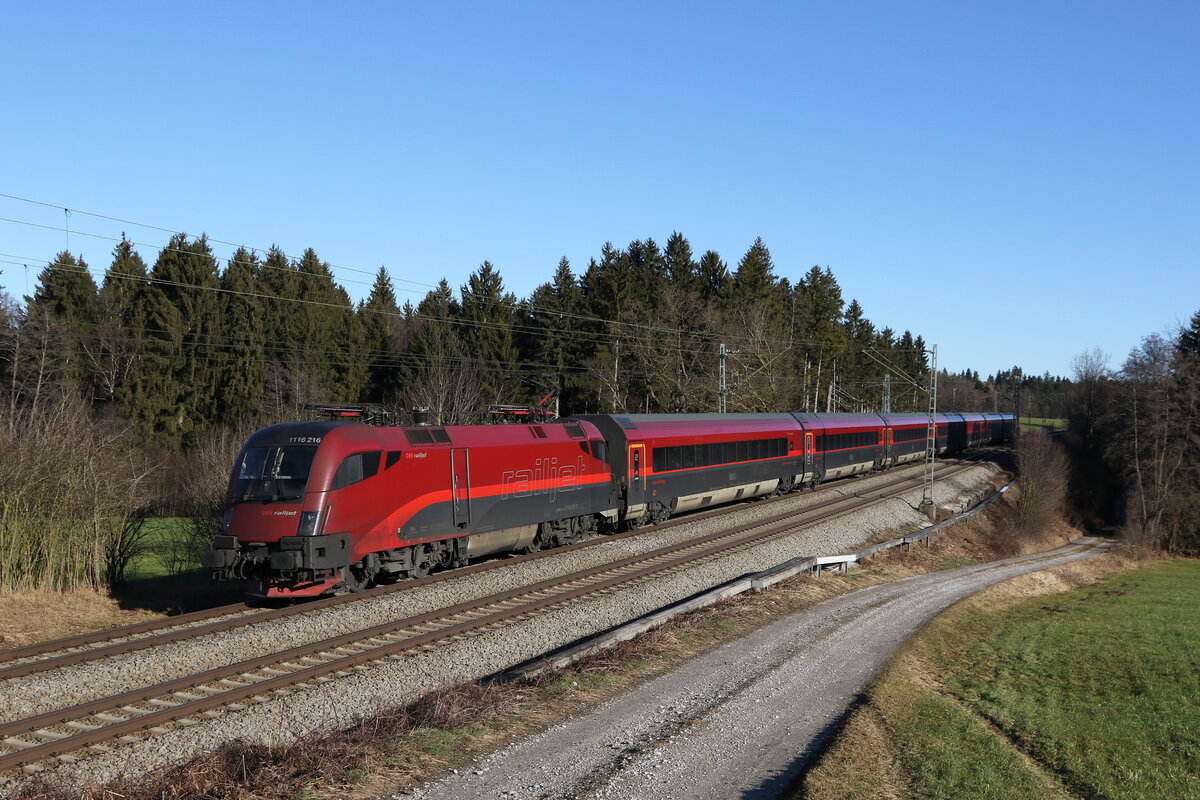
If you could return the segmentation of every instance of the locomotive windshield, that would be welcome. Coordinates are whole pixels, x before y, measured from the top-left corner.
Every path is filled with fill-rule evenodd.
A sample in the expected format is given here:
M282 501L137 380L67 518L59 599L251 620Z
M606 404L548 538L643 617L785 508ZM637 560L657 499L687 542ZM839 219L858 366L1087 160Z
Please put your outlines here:
M233 489L238 502L300 501L303 497L311 466L317 451L316 446L284 446L280 447L246 447L239 465Z

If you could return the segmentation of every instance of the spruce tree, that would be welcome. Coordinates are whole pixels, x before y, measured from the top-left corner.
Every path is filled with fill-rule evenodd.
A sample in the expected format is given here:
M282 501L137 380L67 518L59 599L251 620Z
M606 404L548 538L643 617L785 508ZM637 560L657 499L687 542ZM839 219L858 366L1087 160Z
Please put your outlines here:
M699 291L699 266L694 259L690 243L680 232L674 231L668 241L663 256L666 276L670 283L688 293Z
M176 309L182 336L182 356L174 365L175 406L178 410L175 425L176 445L192 447L204 431L217 417L217 386L220 374L214 342L219 335L220 313L218 298L219 274L216 260L205 236L189 241L186 234L176 234L160 253L149 277L166 301Z
M461 288L463 329L463 337L467 355L479 364L484 399L489 402L510 401L517 398L518 384L510 376L518 356L513 342L512 321L516 297L505 292L501 275L490 262L484 261Z
M305 314L304 305L300 302L301 278L295 266L278 246L271 246L261 264L257 282L260 294L267 298L262 307L264 327L263 332L266 358L264 400L271 415L276 418L294 417L298 412L300 404L312 400L305 389L311 382L306 377L303 352L300 343L304 340L303 325Z
M861 306L856 299L852 299L846 310L844 317L844 339L847 344L844 357L844 364L841 368L843 392L859 402L859 406L852 410L879 410L874 399L875 393L867 388L869 384L878 383L882 375L878 368L878 363L864 354L865 350L873 346L876 335L874 327L866 317Z
M148 288L146 262L123 235L122 239L114 249L112 261L99 292L99 310L100 324L98 345L102 353L102 368L98 376L98 396L114 402L122 415L129 416L130 383L145 335L144 298Z
M1183 353L1193 355L1200 355L1200 311L1197 311L1192 317L1189 326L1181 331L1177 345L1177 349Z
M94 395L98 366L95 346L99 313L98 291L87 264L66 251L62 251L39 274L33 298L26 298L28 305L26 325L42 328L40 335L57 339L57 344L51 348L52 372L89 401Z
M365 350L368 362L365 398L374 402L389 402L394 400L400 388L401 376L397 361L397 352L400 335L400 314L392 281L385 267L381 266L377 274L369 298L358 307L358 314L363 332Z
M732 277L732 295L735 305L743 306L766 302L772 306L772 313L779 313L779 300L776 292L778 280L774 273L774 267L770 253L760 236L744 255Z
M730 291L731 277L727 266L715 251L709 250L702 255L698 268L699 272L698 278L701 296L705 301L711 302L727 298Z
M308 373L315 377L320 387L319 395L311 399L333 402L356 402L366 382L366 363L363 333L348 294L334 279L328 264L322 261L313 249L308 248L296 264L300 283L299 297L303 302L300 314L302 339L295 344L302 350Z
M97 285L88 271L88 264L64 250L58 254L53 261L42 270L37 277L38 283L33 297L26 300L68 322L86 325L95 321L97 314Z
M659 307L662 290L668 281L668 265L663 253L652 238L648 238L644 241L635 241L630 243L625 252L625 258L634 299L638 306L639 313L652 312Z
M594 351L594 343L581 334L581 316L584 312L582 291L568 260L564 255L560 260L551 282L538 287L531 296L531 325L534 330L530 350L530 360L549 366L560 395L560 407L567 413L580 413L584 407L585 383L580 376L579 367Z
M243 247L234 252L220 278L220 340L213 353L219 352L220 378L217 394L217 406L220 419L227 424L243 426L261 414L266 361L264 347L265 320L256 277L261 268L257 255Z
M187 411L182 406L181 399L188 389L179 382L180 366L185 360L184 340L185 328L180 312L157 284L150 284L135 298L134 315L145 322L145 330L140 339L139 351L119 400L123 416L130 421L141 439L162 447L175 448L183 443L183 427Z

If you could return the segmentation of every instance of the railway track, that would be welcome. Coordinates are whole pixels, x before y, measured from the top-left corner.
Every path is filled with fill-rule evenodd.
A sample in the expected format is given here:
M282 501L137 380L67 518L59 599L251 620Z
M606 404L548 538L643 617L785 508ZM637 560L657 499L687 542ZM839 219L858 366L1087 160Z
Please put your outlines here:
M131 743L184 726L366 669L369 665L492 631L590 595L611 592L747 548L793 532L799 527L845 514L881 500L898 496L921 484L920 475L904 475L868 491L828 497L800 511L774 515L769 518L445 608L127 692L0 725L0 774L23 767L32 772L49 759L73 761L86 751L102 752L119 743ZM13 669L50 668L159 644L254 623L368 597L370 593L323 599L286 609L252 612L234 606L211 610L208 617L187 616L198 625L180 630L178 616L169 630L157 635L145 624L128 627L150 635L138 639L13 665L0 672L0 679L13 676ZM376 590L375 594L404 590L421 584L515 563L511 560L485 563ZM609 536L527 557L542 557L613 540ZM941 472L947 477L972 466L965 460ZM693 515L657 527L671 527L698 519ZM234 617L206 622L221 611ZM638 530L617 536L638 535L646 531ZM61 647L63 640L47 644Z
M646 534L645 527L617 534L600 536L568 546L527 555L497 559L442 572L422 578L374 588L365 592L319 598L281 607L267 608L255 603L239 603L48 641L0 651L0 681L87 662L293 616L308 614L368 598L408 591L416 587L450 580L502 568L511 565L596 546L607 542ZM654 531L667 530L703 519L735 512L745 505L733 505L669 520L655 526ZM787 500L796 495L786 495L760 502L760 506ZM977 460L984 454L974 454L957 461L961 463ZM845 485L840 483L830 485L817 491L829 491Z

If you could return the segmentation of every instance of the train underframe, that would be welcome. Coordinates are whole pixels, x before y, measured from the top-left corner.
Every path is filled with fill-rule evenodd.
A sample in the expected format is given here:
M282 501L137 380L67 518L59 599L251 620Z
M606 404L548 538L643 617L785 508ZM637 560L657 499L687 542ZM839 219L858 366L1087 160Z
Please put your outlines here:
M612 527L615 511L593 515L549 521L496 531L455 536L439 540L424 541L366 554L351 563L352 547L349 534L285 537L275 543L243 542L232 536L214 536L212 548L202 554L203 565L210 569L214 580L256 581L260 589L254 594L270 598L295 598L316 596L334 591L358 592L373 585L423 577L434 571L463 566L472 560L499 553L529 553L572 544Z

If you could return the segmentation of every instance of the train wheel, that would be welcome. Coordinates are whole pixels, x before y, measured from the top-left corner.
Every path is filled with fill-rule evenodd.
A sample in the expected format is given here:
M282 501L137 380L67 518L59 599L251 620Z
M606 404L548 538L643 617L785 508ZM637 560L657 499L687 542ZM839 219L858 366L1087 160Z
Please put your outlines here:
M363 591L371 584L371 577L369 577L355 565L342 567L342 579L336 588L350 593L355 593Z
M411 578L419 578L428 575L433 569L439 565L440 557L434 542L413 546L412 559L413 566L407 572L407 576Z

